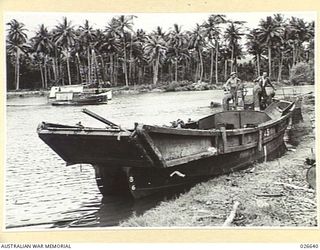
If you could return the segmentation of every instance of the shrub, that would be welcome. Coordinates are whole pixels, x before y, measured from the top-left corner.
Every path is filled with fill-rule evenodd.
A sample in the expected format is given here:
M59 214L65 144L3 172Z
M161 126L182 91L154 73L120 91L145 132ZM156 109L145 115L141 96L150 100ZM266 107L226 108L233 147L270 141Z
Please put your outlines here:
M191 90L189 86L193 83L192 82L185 80L181 81L177 81L179 82L173 81L169 83L165 86L165 91L169 92L172 91L184 91Z
M299 62L291 68L289 80L290 80L291 84L296 85L298 85L302 83L314 84L314 66L304 62Z

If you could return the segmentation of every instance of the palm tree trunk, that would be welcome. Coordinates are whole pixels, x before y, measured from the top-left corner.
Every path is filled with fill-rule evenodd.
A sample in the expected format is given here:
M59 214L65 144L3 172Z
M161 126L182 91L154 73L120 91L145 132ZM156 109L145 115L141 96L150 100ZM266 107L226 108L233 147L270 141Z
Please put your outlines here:
M95 75L95 83L98 84L99 84L99 79L100 81L99 74L99 70L100 70L97 59L96 55L94 51L93 49L91 54L92 56L91 62L92 64L92 69L94 69L94 74L91 75Z
M119 58L120 57L116 56L116 61L114 67L115 71L114 69L114 81L116 86L118 86L118 74L119 62Z
M157 75L156 70L156 62L154 62L153 65L153 83L155 86L156 83L156 79L157 81L156 77L156 73Z
M176 57L175 64L175 80L177 83L178 79L178 61Z
M257 71L259 77L260 75L260 55L257 55Z
M111 83L113 86L115 82L114 73L114 67L113 58L113 54L111 54L109 55L110 59L110 77Z
M224 79L226 82L227 78L228 64L228 59L226 59L225 62L224 76Z
M200 80L199 78L200 82L202 82L203 72L203 63L202 54L199 48L199 52L200 66Z
M105 65L104 60L102 54L100 56L102 71L102 80L105 84L106 78Z
M153 84L156 85L158 80L158 76L159 60L159 52L156 59L156 60L154 64L154 66L153 73L154 71L153 78Z
M144 80L146 79L144 79L146 72L146 68L147 67L143 66L142 71L142 79L144 84Z
M156 82L161 81L162 78L162 74L163 70L162 65L161 67L159 63L158 74L158 81Z
M196 82L197 82L199 78L199 70L200 66L198 62L196 65L195 81Z
M52 69L54 77L54 82L58 81L57 80L56 64L55 58L52 58Z
M123 38L123 43L124 56L123 65L123 69L125 77L125 83L127 87L129 85L128 81L127 68L127 56L126 51L125 38ZM123 37L124 37L124 31L123 33Z
M65 73L63 68L64 68L62 63L60 63L59 68L60 66L60 70L61 84L64 85L65 85L65 78L64 80Z
M268 57L269 71L269 77L272 77L272 65L271 50L271 45L268 45Z
M281 52L280 58L279 69L277 82L279 83L281 80L282 76L282 72L283 58L283 52Z
M132 84L132 41L133 43L132 39L132 35L131 34L130 46L129 61L129 72L128 76L129 74L128 80L129 84Z
M219 48L219 44L217 39L215 42L216 51L215 52L215 81L217 85L219 80L218 77L218 62Z
M232 44L231 57L231 69L230 69L232 73L234 70L233 68L234 64L233 66L234 62L234 47Z
M44 87L47 88L47 64L46 66L47 62L47 55L45 55L44 62Z
M134 63L132 67L132 75L131 79L133 83L134 86L138 85L137 84L137 72L136 74L137 70L137 63Z
M55 83L56 81L56 84L59 80L60 76L59 65L59 61L57 49L58 48L54 47L54 56L53 58L54 64L56 75Z
M76 67L75 66L76 70L76 81L79 85L80 84L82 83L80 69L80 64L78 60L75 61Z
M80 83L83 83L84 82L84 78L83 80L85 74L84 73L83 68L81 64L80 57L79 59L79 55L77 52L76 54L78 69L79 73L78 71L79 74L77 75L80 76Z
M16 90L19 90L20 87L19 84L20 86L19 81L20 70L19 57L20 57L19 48L17 48L16 55L15 71L16 74L15 75Z
M87 70L88 80L88 84L91 84L91 69L90 54L90 49L88 45L87 52L87 60L88 66Z
M186 80L186 63L182 63L182 75L183 79L181 80Z
M141 83L142 73L142 68L140 67L138 67L138 85L142 84Z
M71 80L70 67L69 56L69 52L67 52L67 61L66 59L67 63L67 67L68 81L69 85L71 85Z
M43 74L42 67L41 63L39 63L39 66L41 78L42 87L44 90L45 87L44 82L44 78Z
M213 48L211 48L211 52L210 50L211 54L210 65L210 84L214 83L213 82L213 61L214 57L213 52Z

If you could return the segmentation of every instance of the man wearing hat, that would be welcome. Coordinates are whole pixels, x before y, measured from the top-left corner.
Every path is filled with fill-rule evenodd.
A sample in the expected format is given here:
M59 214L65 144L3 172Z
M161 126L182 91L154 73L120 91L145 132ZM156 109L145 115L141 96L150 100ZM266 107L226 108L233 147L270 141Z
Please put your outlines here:
M224 89L229 93L226 93L223 99L223 110L229 110L229 101L232 100L236 104L234 105L238 105L238 101L237 92L238 90L242 89L241 80L237 77L237 73L235 72L231 72L230 77L224 85Z
M260 76L255 80L253 81L257 83L257 85L256 83L253 90L254 94L255 104L255 109L257 109L258 110L260 108L265 109L267 105L269 105L271 102L275 94L275 88L272 84L268 76L267 72L263 72L262 76ZM266 88L268 86L269 86L273 89L271 90L268 95Z

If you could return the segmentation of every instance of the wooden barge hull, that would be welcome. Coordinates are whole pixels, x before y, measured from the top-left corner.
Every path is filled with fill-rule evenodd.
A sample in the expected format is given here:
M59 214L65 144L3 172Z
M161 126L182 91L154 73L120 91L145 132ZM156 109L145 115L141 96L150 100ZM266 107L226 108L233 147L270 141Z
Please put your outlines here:
M94 129L77 126L68 126L44 123L40 124L38 128L39 137L47 144L63 159L69 164L86 163L92 164L95 170L97 183L102 195L119 195L130 192L137 199L158 192L184 185L197 182L210 177L232 172L246 167L255 162L273 159L281 156L285 151L283 137L286 129L291 119L291 112L281 116L277 110L270 109L265 112L249 111L229 111L216 114L200 120L194 124L189 124L189 128L169 128L137 124L134 130L108 129ZM222 119L227 119L228 124L221 124Z
M128 187L131 193L135 198L139 198L147 196L157 192L165 191L168 189L173 189L177 187L195 183L209 179L209 178L237 171L246 168L256 162L262 162L266 160L271 160L279 157L286 151L286 147L280 137L278 137L264 145L264 150L259 152L257 148L251 148L240 152L236 152L205 158L200 160L179 165L171 168L163 169L155 169L147 168L143 169L139 168L131 168L126 170L129 185ZM113 189L108 188L105 190L107 195L109 190ZM100 189L103 193L103 183ZM100 171L104 171L105 168L100 168Z

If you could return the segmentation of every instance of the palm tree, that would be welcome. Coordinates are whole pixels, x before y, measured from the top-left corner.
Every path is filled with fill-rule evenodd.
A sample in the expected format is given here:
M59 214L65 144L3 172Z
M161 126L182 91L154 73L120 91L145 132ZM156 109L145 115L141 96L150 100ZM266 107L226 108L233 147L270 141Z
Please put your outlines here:
M151 32L151 35L159 37L163 39L163 40L167 40L168 34L165 32L164 32L162 27L158 26L157 26L155 30Z
M153 85L157 84L158 80L158 74L160 63L164 60L167 49L166 42L161 36L152 35L148 35L150 36L147 36L147 40L145 45L144 48L144 52L148 59L149 63L151 63L153 68Z
M168 42L169 46L168 51L168 55L169 53L173 56L170 57L172 58L175 65L175 81L178 81L178 62L183 59L181 58L188 57L188 51L186 46L187 44L187 38L184 33L184 32L181 31L181 27L176 24L174 24L174 28L172 32L169 33L169 40ZM169 52L172 51L172 53Z
M55 27L54 34L54 40L57 45L61 47L66 58L67 66L68 82L70 86L71 84L70 63L70 56L71 48L75 43L76 35L72 25L70 21L68 21L66 17L63 17L62 23L60 23Z
M309 40L313 35L311 31L310 33L309 25L302 19L294 17L291 17L291 18L288 25L290 32L289 38L291 42L293 50L293 64L296 64L296 62L300 61L301 54L303 54L301 50L302 44L303 43Z
M146 34L142 29L138 29L131 38L130 47L130 56L131 70L129 68L129 73L131 72L130 77L131 81L132 79L134 80L133 84L135 85L136 83L140 84L143 76L143 70L144 68L147 64L147 60L144 53L144 44L146 43L147 39Z
M51 36L46 27L42 24L43 25L40 25L39 29L36 33L36 34L32 39L31 37L32 45L32 49L33 49L35 53L39 54L39 57L44 59L43 62L44 74L42 71L42 67L40 63L40 73L42 77L43 75L43 87L46 88L48 87L47 74L47 67L48 57L50 54L54 49L54 45L51 39Z
M239 48L240 48L239 43L239 41L244 34L243 32L242 34L242 24L246 22L240 21L229 21L229 24L225 31L225 37L228 42L229 47L231 50L231 72L235 70L235 72L237 68L237 64L236 62L238 55L236 52L240 53Z
M199 59L199 63L197 69L198 69L196 75L196 81L197 81L199 77L200 82L202 81L203 73L203 62L202 51L205 44L203 32L202 28L203 27L198 24L196 24L196 28L188 35L190 35L189 39L189 49L195 50L197 54Z
M248 35L247 33L247 41L246 45L248 50L248 53L253 55L254 56L254 60L256 63L257 71L257 75L260 76L260 67L262 55L264 49L260 42L258 38L257 31L256 29L252 29Z
M313 21L308 24L308 33L310 34L310 38L308 39L308 43L306 47L306 59L307 63L310 59L314 59L314 42L315 26L315 22Z
M218 66L219 46L219 42L221 31L220 24L224 23L226 22L225 15L212 15L207 19L209 20L202 25L205 29L205 34L210 43L212 44L213 39L214 40L214 44L211 48L210 78L210 83L212 83L213 75L213 50L215 47L215 79L216 85L218 82Z
M109 61L110 67L109 65L110 75L110 81L112 85L116 84L115 78L114 61L114 57L117 52L120 51L120 42L116 35L111 31L107 31L107 32L100 44L99 49L102 53L107 53L105 54L109 56Z
M7 38L6 43L7 41L7 47L9 52L11 52L15 54L15 82L16 89L17 91L20 87L20 82L19 84L20 76L20 57L21 53L26 53L27 49L26 43L27 37L26 33L24 32L28 30L24 28L24 24L19 22L15 19L12 20L5 25L9 26Z
M131 31L132 31L133 21L133 19L136 17L132 15L122 15L117 18L113 18L112 22L111 23L112 27L111 28L119 35L121 40L122 40L123 58L123 69L125 77L125 83L127 87L129 84L128 80L127 63L127 53L126 49L127 47L126 32Z
M258 38L260 42L267 46L268 52L268 63L269 75L271 78L272 74L272 55L271 53L272 47L276 42L281 41L281 34L283 29L276 20L275 20L270 16L269 16L264 20L260 20L259 26L260 26L257 30L257 32Z
M96 55L97 61L98 61L98 57L100 59L101 67L100 69L99 64L100 63L98 63L97 68L98 71L102 72L102 79L104 83L107 79L107 70L105 62L106 57L105 56L103 52L102 52L100 48L104 41L106 36L102 30L100 29L96 29L95 31L95 35L94 50L96 52L97 56Z
M145 66L146 66L148 62L146 57L144 53L144 45L145 45L147 41L147 37L145 31L142 29L138 29L135 33L134 44L133 55L135 62L135 64L138 70L137 75L137 83L140 84L141 84L144 73Z
M224 63L224 71L223 69L224 80L225 82L228 78L228 63L230 59L231 51L230 51L226 42L223 42L220 47L219 54L221 59Z
M84 25L79 27L79 36L78 38L81 44L82 43L83 44L86 50L87 55L87 59L88 69L87 68L88 76L88 83L91 84L92 82L91 76L92 72L92 65L96 62L91 61L90 59L92 54L91 51L93 50L93 46L96 39L96 35L94 30L93 30L92 26L89 25L89 21L87 20L86 19Z
M125 32L126 38L126 40L129 41L131 41L126 44L126 50L130 51L129 52L129 58L128 63L129 61L128 79L129 84L133 83L132 82L133 62L134 62L133 53L133 49L137 47L134 44L134 32L127 32L126 34Z

